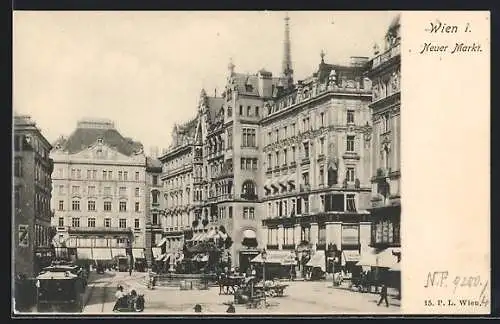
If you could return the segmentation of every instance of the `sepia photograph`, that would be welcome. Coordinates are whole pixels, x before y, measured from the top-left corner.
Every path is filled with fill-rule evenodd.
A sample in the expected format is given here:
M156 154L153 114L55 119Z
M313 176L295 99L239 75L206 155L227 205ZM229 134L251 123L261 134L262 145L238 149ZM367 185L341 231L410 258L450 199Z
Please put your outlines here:
M13 13L13 209L12 310L18 314L140 315L219 314L286 314L291 315L400 314L403 295L401 258L405 258L401 226L401 23L400 13L393 11L305 11L107 12L26 11Z

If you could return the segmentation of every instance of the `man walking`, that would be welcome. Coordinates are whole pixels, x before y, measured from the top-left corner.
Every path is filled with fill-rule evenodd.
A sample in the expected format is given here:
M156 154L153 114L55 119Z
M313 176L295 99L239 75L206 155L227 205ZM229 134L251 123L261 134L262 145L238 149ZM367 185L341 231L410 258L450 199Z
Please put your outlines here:
M390 307L389 306L387 295L387 287L385 283L383 283L381 287L380 298L379 303L378 301L377 306L381 306L379 305L383 302L381 301L385 301L386 305L386 307Z

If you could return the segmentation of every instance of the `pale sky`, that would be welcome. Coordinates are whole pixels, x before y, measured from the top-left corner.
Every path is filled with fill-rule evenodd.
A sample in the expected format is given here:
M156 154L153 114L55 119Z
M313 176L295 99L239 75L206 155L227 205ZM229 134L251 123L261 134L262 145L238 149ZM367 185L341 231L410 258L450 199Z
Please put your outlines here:
M22 12L14 12L13 57L13 108L18 113L31 115L49 141L53 142L60 135L70 136L80 118L107 118L113 120L122 135L143 142L147 154L151 146L158 146L160 151L169 146L172 127L176 122L181 123L195 116L200 91L204 87L209 95L213 95L216 88L219 95L224 89L229 59L233 59L236 72L255 73L262 67L276 75L280 73L283 47L285 13L280 11L242 12L181 12L154 11L132 12L77 12ZM291 51L295 80L300 80L312 74L320 62L320 52L324 49L326 63L347 63L350 56L372 56L375 41L382 47L382 39L391 21L398 13L389 11L369 12L289 11L291 35Z

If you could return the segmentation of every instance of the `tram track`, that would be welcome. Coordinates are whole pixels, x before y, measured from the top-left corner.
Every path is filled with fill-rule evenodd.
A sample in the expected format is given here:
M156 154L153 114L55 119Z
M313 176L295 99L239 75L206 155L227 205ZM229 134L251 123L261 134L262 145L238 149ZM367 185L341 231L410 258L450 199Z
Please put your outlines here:
M104 313L105 311L105 307L108 301L109 297L109 289L113 282L107 282L103 287L103 293L101 297L101 313Z

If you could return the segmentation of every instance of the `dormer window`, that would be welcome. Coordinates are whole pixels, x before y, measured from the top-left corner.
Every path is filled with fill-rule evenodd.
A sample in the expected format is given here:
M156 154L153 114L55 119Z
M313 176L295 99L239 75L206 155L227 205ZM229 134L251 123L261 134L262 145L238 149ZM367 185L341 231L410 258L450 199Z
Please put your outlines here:
M103 139L102 138L98 138L97 141L98 144L102 144L103 143Z

